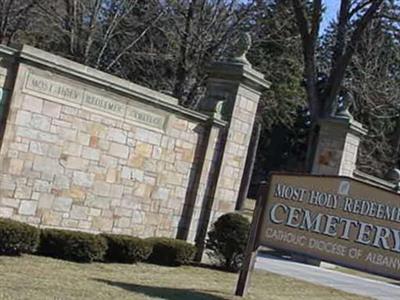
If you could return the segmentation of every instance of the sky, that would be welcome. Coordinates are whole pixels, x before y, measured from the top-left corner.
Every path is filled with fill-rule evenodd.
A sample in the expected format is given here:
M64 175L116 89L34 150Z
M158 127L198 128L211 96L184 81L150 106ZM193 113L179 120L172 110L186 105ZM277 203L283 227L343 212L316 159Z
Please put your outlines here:
M321 29L323 30L328 26L330 21L335 18L336 18L340 5L341 0L325 0L323 1L326 7L326 12L325 12L322 24L322 28Z

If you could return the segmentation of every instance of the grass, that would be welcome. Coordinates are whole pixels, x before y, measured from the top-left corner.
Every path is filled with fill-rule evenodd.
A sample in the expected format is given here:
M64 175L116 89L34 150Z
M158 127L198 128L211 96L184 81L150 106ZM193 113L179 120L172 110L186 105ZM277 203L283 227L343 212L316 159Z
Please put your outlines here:
M2 256L0 260L0 299L134 299L201 300L205 299L216 300L242 299L232 296L237 276L238 275L199 267L184 267L174 268L164 267L148 264L127 265L121 264L104 264L100 263L86 264L81 264L37 256L9 257ZM353 295L332 289L264 272L255 271L249 295L246 299L271 299L275 300L306 299L349 299L353 300L366 298Z

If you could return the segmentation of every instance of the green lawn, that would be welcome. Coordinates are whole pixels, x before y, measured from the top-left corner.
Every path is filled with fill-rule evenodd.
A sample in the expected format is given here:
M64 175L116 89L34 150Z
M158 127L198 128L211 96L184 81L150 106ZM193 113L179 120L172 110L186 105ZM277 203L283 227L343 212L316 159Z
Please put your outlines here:
M90 264L81 264L37 256L9 257L2 256L0 260L0 299L134 299L156 299L179 300L185 299L194 300L209 299L214 300L241 299L233 296L232 297L237 275L199 267L182 267L176 268L164 267L148 264L129 265L96 263ZM366 298L355 296L332 289L318 286L292 279L279 276L264 272L255 272L249 296L245 299L271 299L276 300L285 299L333 299L349 299L353 300Z

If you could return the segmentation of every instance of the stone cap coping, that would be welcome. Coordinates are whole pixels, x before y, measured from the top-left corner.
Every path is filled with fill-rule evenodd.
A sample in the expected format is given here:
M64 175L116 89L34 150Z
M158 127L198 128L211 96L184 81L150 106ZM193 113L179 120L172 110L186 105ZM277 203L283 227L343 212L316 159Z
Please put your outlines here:
M369 174L363 172L359 170L354 170L353 175L356 178L366 183L383 188L392 191L399 193L399 191L397 191L397 185L394 183L388 181Z
M50 69L99 85L110 91L119 93L129 97L134 97L139 101L159 107L163 109L171 111L184 116L190 119L194 119L201 122L210 121L210 116L183 107L178 104L178 99L131 82L87 66L33 47L28 45L22 45L15 49L0 44L0 54L7 55L14 57L17 63L35 64ZM216 119L211 119L212 124L218 126L223 127L227 126L227 122Z
M267 81L262 73L258 72L249 65L239 63L231 62L215 62L207 67L207 70L210 78L216 78L224 80L236 81L241 82L248 85L257 91L262 92L270 88L271 82Z
M330 117L321 119L317 122L321 125L324 124L331 124L333 125L346 127L349 131L359 136L364 136L368 133L367 129L363 127L362 123L359 122L353 119L340 117L334 117Z

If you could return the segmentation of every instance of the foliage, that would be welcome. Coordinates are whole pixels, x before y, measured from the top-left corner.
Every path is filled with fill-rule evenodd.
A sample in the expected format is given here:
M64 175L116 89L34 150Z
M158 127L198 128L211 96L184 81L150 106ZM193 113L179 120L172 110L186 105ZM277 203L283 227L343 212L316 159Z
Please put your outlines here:
M111 262L130 263L134 263L146 260L150 255L152 251L152 246L148 241L135 237L123 235L118 235L104 234L102 235L107 241L108 248L105 256L105 260Z
M18 39L20 34L24 32L32 25L33 17L32 11L34 7L38 7L37 6L41 0L2 0L0 3L0 43L9 45L16 40L14 39Z
M39 230L36 228L27 224L22 223L13 220L0 218L0 254L13 255L19 255L23 253L33 253L36 249L38 245L39 241Z
M233 0L222 1L218 0L204 0L182 1L168 0L164 1L124 0L57 0L51 1L31 0L34 4L26 18L30 23L29 29L25 28L20 35L13 37L13 42L26 43L41 48L152 88L172 94L179 99L183 106L196 107L199 97L203 95L206 75L205 68L207 64L226 55L227 50L234 40L239 27L246 19L254 7L255 0L245 2Z
M89 262L102 260L107 250L107 242L102 236L83 232L51 229L42 229L40 236L39 254L52 257L79 262Z
M266 79L271 82L271 86L269 90L264 93L262 97L260 110L265 128L271 129L275 124L286 124L291 128L294 124L297 113L297 108L305 106L304 97L304 90L301 84L302 80L302 71L303 63L299 54L300 40L298 36L296 24L288 0L279 1L269 1L261 3L249 22L249 29L253 34L253 44L248 55L248 57L254 68L263 73Z
M258 120L263 126L253 181L257 182L265 179L268 172L274 170L296 170L300 168L299 162L303 161L304 151L304 142L306 127L306 121L302 122L304 106L306 106L304 89L301 84L303 76L302 72L303 64L300 51L301 43L289 0L269 1L261 2L249 21L248 28L253 34L254 43L248 55L250 61L256 69L265 74L265 78L271 82L271 88L262 95L258 113Z
M395 167L399 168L400 118L400 108L399 104L400 94L400 39L390 31L398 26L387 21L377 20L370 24L368 30L363 36L359 46L356 50L354 58L348 73L346 86L350 90L354 97L352 112L356 120L362 122L368 130L368 134L362 141L357 166L364 172L378 176L383 177L387 171Z
M239 271L243 263L244 253L248 238L250 228L250 224L247 218L237 213L229 213L220 217L213 225L212 230L208 233L209 237L206 243L206 248L212 251L210 253L211 258L216 259L219 264L225 269L229 271Z
M318 67L318 50L320 43L319 35L324 8L322 0L307 1L299 0L292 0L292 5L298 29L302 42L302 48L304 64L304 84L307 96L308 108L310 112L311 128L308 139L307 152L305 167L305 171L311 171L316 147L319 128L318 124L320 119L336 115L340 106L340 99L344 92L343 84L346 73L352 61L355 51L360 42L362 36L366 31L368 26L375 18L379 16L385 0L341 0L340 9L338 13L336 27L331 54L329 59L330 63L326 73L322 75Z
M193 260L197 250L195 246L191 244L184 241L170 238L148 238L147 241L152 245L153 249L148 261L152 263L163 265L172 266L177 266L190 264Z

